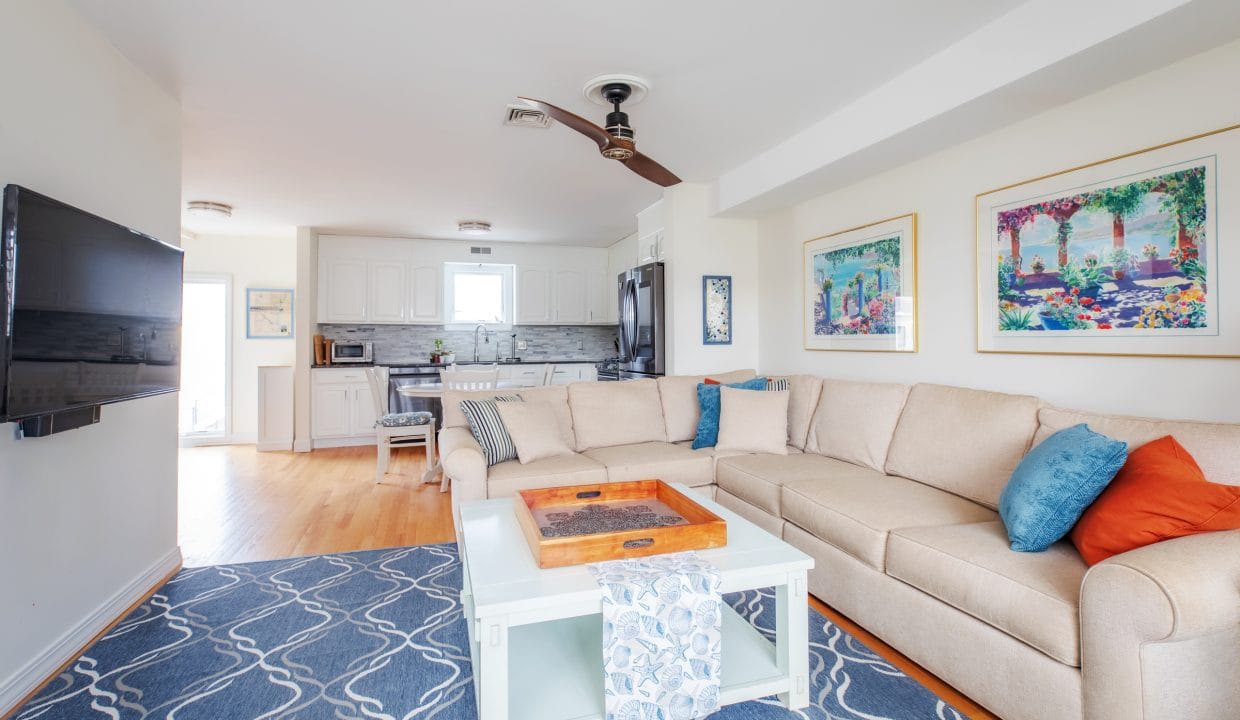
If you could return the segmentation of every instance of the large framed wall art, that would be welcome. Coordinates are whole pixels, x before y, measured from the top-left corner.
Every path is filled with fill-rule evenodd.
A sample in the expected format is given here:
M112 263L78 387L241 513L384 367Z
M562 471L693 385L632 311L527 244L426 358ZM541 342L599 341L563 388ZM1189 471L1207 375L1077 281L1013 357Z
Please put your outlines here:
M983 193L976 197L978 296L978 351L986 352L1221 357L1240 357L1240 214L1240 173L1240 126L1234 126Z
M835 233L805 242L803 252L804 271L803 320L804 347L809 350L917 352L916 272L916 214L907 214Z

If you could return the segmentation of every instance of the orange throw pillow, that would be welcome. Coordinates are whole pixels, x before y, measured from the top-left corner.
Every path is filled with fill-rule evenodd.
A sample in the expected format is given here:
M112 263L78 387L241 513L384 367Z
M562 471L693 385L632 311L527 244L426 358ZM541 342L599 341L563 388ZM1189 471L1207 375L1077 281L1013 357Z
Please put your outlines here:
M1190 454L1172 436L1166 436L1132 451L1123 467L1099 497L1084 513L1071 532L1071 539L1087 563L1093 565L1117 554L1160 541L1199 533L1240 528L1240 487L1209 482Z

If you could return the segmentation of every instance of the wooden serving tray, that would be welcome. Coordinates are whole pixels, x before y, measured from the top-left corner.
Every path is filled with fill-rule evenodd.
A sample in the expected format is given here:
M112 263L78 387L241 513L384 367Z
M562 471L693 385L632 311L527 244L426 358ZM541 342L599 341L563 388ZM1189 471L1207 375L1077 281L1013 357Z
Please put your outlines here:
M518 491L515 502L518 521L540 568L550 568L594 562L725 546L727 542L726 521L661 480L642 480ZM606 526L622 526L654 520L653 526L610 530ZM640 510L635 506L644 506L649 512Z

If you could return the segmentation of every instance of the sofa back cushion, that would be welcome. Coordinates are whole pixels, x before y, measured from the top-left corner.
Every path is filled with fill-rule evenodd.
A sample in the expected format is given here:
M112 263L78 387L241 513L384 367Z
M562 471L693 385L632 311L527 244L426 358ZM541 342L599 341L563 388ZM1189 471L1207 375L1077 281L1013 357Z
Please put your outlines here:
M791 375L789 376L777 376L771 379L786 379L788 383L789 399L787 425L788 445L805 451L810 427L823 387L823 378L811 375Z
M997 508L999 497L1016 466L1030 447L1038 424L1039 399L1032 396L1013 395L952 386L918 384L912 388L895 430L885 465L885 472L918 481L976 501L993 509Z
M541 387L495 390L471 391L445 391L442 397L443 428L462 427L469 429L469 425L460 407L460 400L471 400L490 399L501 396L519 395L526 402L547 402L551 404L557 418L561 436L571 448L576 444L572 414L569 408L567 385Z
M809 426L805 450L871 468L883 472L892 438L909 394L910 386L901 384L857 382L830 379L822 381L821 394Z
M696 386L708 377L726 384L748 380L756 376L754 370L738 370L730 372L706 376L667 376L657 379L659 393L669 442L680 442L695 438L699 419L699 405Z
M580 452L592 448L668 440L658 385L653 378L620 382L590 382L574 383L567 386L569 404L572 414L572 423L576 437L576 450Z
M1240 446L1240 424L1215 423L1168 420L1090 413L1056 408L1048 406L1040 409L1038 416L1040 423L1033 441L1035 446L1063 428L1084 423L1093 431L1128 443L1130 452L1151 441L1170 435L1191 454L1208 481L1240 486L1240 463L1236 462L1237 450Z

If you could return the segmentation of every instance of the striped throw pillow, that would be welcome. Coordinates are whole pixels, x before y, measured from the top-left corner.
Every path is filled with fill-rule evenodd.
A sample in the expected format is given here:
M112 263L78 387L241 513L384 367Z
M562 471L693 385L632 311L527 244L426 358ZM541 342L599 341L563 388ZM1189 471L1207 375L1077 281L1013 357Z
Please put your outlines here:
M484 400L464 400L459 403L474 436L481 447L488 467L517 458L516 447L505 427L496 407L496 402L518 402L522 400L519 396L513 395Z
M778 378L768 377L766 389L768 391L789 391L789 382L787 378Z

